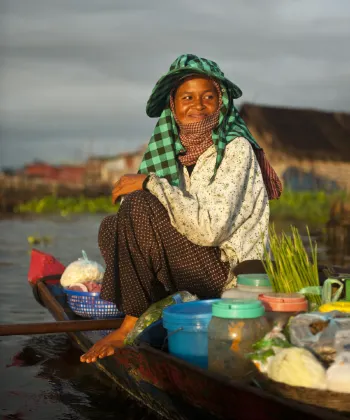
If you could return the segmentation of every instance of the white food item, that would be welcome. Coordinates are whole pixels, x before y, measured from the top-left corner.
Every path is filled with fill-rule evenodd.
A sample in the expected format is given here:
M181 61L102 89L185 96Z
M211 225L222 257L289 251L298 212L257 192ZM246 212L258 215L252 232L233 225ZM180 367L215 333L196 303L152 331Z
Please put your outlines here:
M336 358L333 364L327 371L327 389L332 391L344 393L350 393L350 352L341 352Z
M303 348L292 347L281 350L271 361L268 367L268 376L272 379L278 382L282 382L292 386L296 386L320 389L326 389L326 371L320 363L311 352Z
M67 287L79 283L83 283L89 281L99 282L98 283L102 282L104 271L103 267L99 264L97 262L84 260L85 259L78 259L67 266L61 277L60 282L63 287Z

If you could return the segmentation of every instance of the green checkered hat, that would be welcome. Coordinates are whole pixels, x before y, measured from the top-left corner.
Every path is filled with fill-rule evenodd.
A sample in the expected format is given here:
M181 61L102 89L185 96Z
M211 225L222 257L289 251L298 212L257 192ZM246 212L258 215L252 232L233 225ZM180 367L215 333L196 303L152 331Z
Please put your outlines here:
M179 178L178 155L187 152L181 143L176 123L170 107L170 92L185 75L196 73L214 78L219 83L222 93L222 105L220 111L218 126L213 130L212 137L217 153L216 163L212 179L214 179L218 168L224 156L226 145L237 137L244 137L250 142L254 149L261 149L251 134L233 104L233 99L240 97L242 93L240 89L226 78L215 62L192 55L180 55L171 66L169 72L158 81L148 101L146 111L149 116L159 118L145 153L138 172L144 174L155 173L160 177L164 177L174 186L179 186Z
M190 74L196 73L212 77L223 84L229 92L229 96L233 99L241 97L242 93L238 86L237 86L227 79L225 78L224 74L216 63L210 60L204 58L200 58L191 54L186 54L178 57L171 65L169 71L158 80L147 103L146 112L149 117L160 117L169 100L169 95L172 89L180 79Z

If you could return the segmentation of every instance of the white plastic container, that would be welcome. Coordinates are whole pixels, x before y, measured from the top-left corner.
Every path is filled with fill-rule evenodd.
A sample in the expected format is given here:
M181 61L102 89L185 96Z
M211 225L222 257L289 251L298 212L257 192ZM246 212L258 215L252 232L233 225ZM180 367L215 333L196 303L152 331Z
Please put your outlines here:
M242 274L237 276L237 285L235 288L229 289L223 292L221 298L242 299L258 299L259 294L264 294L273 292L271 284L267 275L265 274Z

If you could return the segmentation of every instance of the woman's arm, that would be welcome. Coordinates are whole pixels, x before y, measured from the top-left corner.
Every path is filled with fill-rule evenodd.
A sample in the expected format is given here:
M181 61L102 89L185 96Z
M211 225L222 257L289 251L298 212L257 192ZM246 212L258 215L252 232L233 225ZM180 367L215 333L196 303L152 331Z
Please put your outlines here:
M203 173L203 183L194 195L186 194L178 188L171 186L167 180L152 174L147 183L147 189L158 198L168 211L172 225L182 234L194 243L203 246L219 246L230 238L234 232L242 227L246 220L252 217L253 213L262 214L268 204L268 200L260 169L253 150L248 141L241 137L228 144L225 151L225 156L211 185L208 181L212 173ZM201 182L198 178L196 182Z

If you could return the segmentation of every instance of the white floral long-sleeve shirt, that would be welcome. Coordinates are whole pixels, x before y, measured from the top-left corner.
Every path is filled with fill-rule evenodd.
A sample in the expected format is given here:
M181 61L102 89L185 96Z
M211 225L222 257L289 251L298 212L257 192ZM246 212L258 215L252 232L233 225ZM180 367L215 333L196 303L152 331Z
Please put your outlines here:
M224 157L218 170L214 181L210 183L214 170L217 155L214 144L199 157L190 178L186 167L181 171L179 187L171 186L167 180L151 173L146 188L159 199L168 212L172 226L180 233L197 245L219 247L221 251L221 260L230 262L231 270L228 281L232 280L232 270L239 262L252 259L261 259L263 252L263 247L268 237L269 209L269 202L259 165L249 141L241 137L229 143L226 147Z

